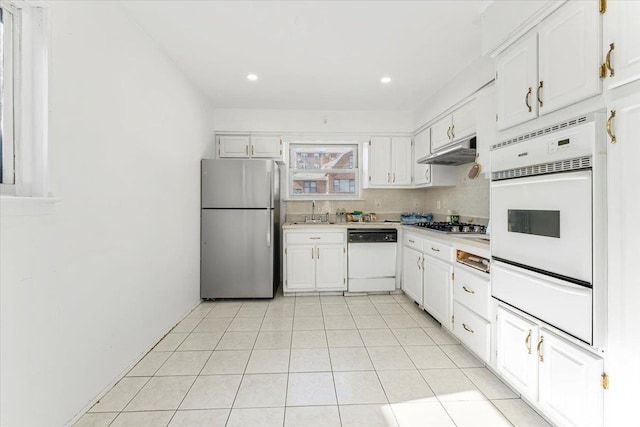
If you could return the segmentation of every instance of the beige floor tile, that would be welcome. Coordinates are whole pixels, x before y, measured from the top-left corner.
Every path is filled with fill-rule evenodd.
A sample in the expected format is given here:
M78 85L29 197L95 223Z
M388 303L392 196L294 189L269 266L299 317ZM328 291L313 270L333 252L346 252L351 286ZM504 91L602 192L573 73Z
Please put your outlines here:
M324 330L318 330L316 331L293 331L292 338L291 348L314 348L327 347L327 340L326 335Z
M251 350L226 350L222 351L216 350L211 355L209 359L201 371L201 375L226 374L243 374L246 368L251 352Z
M222 318L206 318L200 322L193 332L225 332L230 324L232 322L233 318L220 317Z
M331 330L326 332L328 345L330 347L363 347L364 345L358 330Z
M235 350L252 349L258 334L257 332L225 332L225 333L217 345L216 350Z
M387 370L416 370L415 366L402 347L398 346L391 347L368 347L367 350L375 369L378 371Z
M464 374L460 369L429 369L420 371L425 380L441 402L450 401L471 401L486 400L486 398L480 391Z
M322 310L323 316L351 316L351 313L348 308L346 304L322 304Z
M388 403L385 394L375 371L366 371L364 372L334 372L334 380L338 402L340 405L363 404Z
M264 317L268 308L268 305L261 305L253 306L244 306L240 308L236 315L236 318L247 317L256 317L260 318Z
M334 405L337 403L332 372L315 372L313 373L293 373L289 374L286 404L288 406L303 406Z
M399 303L413 303L413 301L410 297L403 293L399 294L396 294L392 295L395 301Z
M118 413L116 411L111 413L87 413L80 418L72 427L106 427L110 425L113 420L117 417Z
M198 375L211 355L212 351L184 351L182 352L175 352L170 357L154 375L158 376L197 375Z
M345 297L341 295L320 295L320 300L321 304L333 304L346 305Z
M422 316L426 316L426 314L417 304L413 302L408 302L410 303L400 303L401 307L410 315L413 317ZM439 326L437 321L435 325Z
M211 410L180 410L175 413L168 427L198 427L202 426L211 427L225 427L230 411L229 409L215 409Z
M223 334L222 332L209 332L207 333L191 333L181 344L176 351L196 351L213 350L216 346Z
M388 346L399 346L400 344L390 329L363 329L359 331L364 343L367 347Z
M173 376L171 377L152 377L142 389L125 408L126 412L165 410L173 410L177 409L180 403L195 380L196 376Z
M292 331L260 331L255 344L254 349L287 349L291 348Z
M400 427L422 427L426 425L430 427L454 427L456 426L442 405L436 401L419 401L415 402L405 402L392 404L391 406Z
M188 333L192 332L195 327L199 324L202 319L184 319L174 327L171 331L172 332L180 332L184 333L184 332Z
M386 303L382 304L374 304L376 309L380 315L407 315L406 311L397 303Z
M434 341L425 333L423 329L419 328L402 328L398 329L392 329L393 333L402 346L415 346L436 345Z
M511 424L490 401L459 401L455 402L444 402L443 405L455 423L456 427L511 427Z
M328 349L326 348L312 348L308 349L292 349L291 354L289 368L289 372L320 372L331 371L331 366Z
M368 296L369 295L350 295L347 297L345 297L345 302L350 305L353 304L372 304L371 301Z
M234 404L234 408L249 408L280 407L285 405L288 374L253 374L244 376Z
M293 331L308 330L306 331L315 330L324 330L324 324L322 316L295 316L294 318Z
M118 412L124 409L126 406L151 378L146 377L126 377L122 379L97 402L88 412Z
M163 352L154 350L150 352L127 373L127 376L153 376L161 366L165 363L167 359L171 356L172 352Z
M424 331L432 338L435 343L439 345L454 344L459 344L457 340L449 333L445 331L442 327L438 327L434 328L425 328Z
M375 315L379 315L379 314L374 305L368 302L363 302L365 303L360 303L348 304L348 308L353 316L362 316Z
M377 371L380 380L390 403L398 403L412 401L437 401L434 394L418 370L403 370L401 371Z
M515 427L550 427L550 425L528 405L520 399L508 399L504 400L493 400L492 402Z
M180 405L180 409L207 409L230 408L232 407L235 397L242 379L242 375L213 375L209 376L199 376L195 381L193 385Z
M456 366L438 346L406 346L405 349L410 358L418 369L433 369L456 368Z
M440 347L459 368L483 367L484 363L477 358L461 345L441 345Z
M250 409L234 409L232 410L226 427L282 427L284 420L284 408L252 408Z
M271 306L266 310L265 318L282 317L293 317L295 310L294 304L287 305Z
M290 349L254 349L249 360L245 373L247 374L270 373L284 373L288 372L289 364L289 359Z
M497 399L517 399L520 397L490 371L486 368L466 368L462 370L465 374L480 390L487 398L492 400Z
M396 420L390 405L386 404L372 404L370 405L348 405L339 407L342 423L342 427L398 427Z
M344 348L332 347L328 350L330 351L331 364L333 371L360 371L373 370L374 368L369 357L366 349L362 347L348 347Z
M220 304L213 308L209 313L205 319L210 318L232 318L236 316L241 307L240 305Z
M285 420L284 427L341 427L339 412L337 406L310 406L306 407L287 407L285 411Z
M384 321L381 315L376 314L372 315L354 315L353 317L355 322L358 329L379 329L388 328L387 324Z
M235 317L227 329L227 331L240 332L259 331L264 317Z
M326 330L346 330L351 329L355 330L356 326L353 319L351 315L346 316L324 316L324 322Z
M184 340L190 334L186 333L175 333L171 332L164 337L153 349L153 351L175 351Z
M166 426L173 415L174 411L150 411L148 412L136 412L120 413L110 426L115 427L149 427Z
M297 317L311 317L309 316L315 317L322 316L322 311L320 302L310 304L304 303L300 303L296 302L294 315Z
M411 328L420 326L408 315L406 314L382 314L383 319L390 328Z
M395 298L391 295L387 294L374 294L368 296L370 301L375 304L381 304L396 303L396 302Z
M270 317L263 320L260 330L263 331L291 331L293 327L293 317Z
M440 324L433 318L427 314L424 311L420 313L410 313L410 315L415 322L421 327L426 328L441 328Z

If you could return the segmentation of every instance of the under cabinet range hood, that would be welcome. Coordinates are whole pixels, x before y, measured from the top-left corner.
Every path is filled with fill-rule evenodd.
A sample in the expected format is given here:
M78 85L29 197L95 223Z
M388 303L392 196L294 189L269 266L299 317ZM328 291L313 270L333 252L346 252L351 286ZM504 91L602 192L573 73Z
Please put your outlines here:
M474 136L447 146L432 154L426 156L417 160L417 163L422 164L429 164L448 165L452 166L466 164L474 161L476 156L476 137Z

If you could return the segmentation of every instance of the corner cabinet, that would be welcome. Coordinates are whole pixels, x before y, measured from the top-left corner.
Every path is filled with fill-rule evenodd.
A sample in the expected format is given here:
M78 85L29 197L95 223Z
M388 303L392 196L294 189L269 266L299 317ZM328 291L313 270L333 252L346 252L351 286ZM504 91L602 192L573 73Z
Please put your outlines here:
M441 119L432 125L432 129L431 152L434 152L455 141L463 139L472 135L476 132L476 103L474 98L458 108L450 114Z
M455 167L439 165L423 164L418 164L416 161L430 154L431 136L431 128L427 128L416 135L414 139L414 176L413 183L415 188L447 186L455 186L457 181L457 175Z
M605 60L602 66L602 73L606 78L606 85L609 90L640 79L640 24L640 1L612 1L607 3L607 9L603 16L604 20L603 56Z
M280 137L276 136L244 135L235 134L233 135L218 135L217 139L218 149L218 158L253 158L282 159L282 141Z
M327 291L343 291L347 289L346 277L347 269L346 236L345 232L326 229L310 231L304 230L284 230L284 269L285 273L284 286L284 292Z
M603 360L597 355L561 337L538 322L515 313L513 310L500 305L497 310L497 368L502 377L554 422L559 425L581 427L598 427L603 425Z
M503 130L557 110L601 93L602 85L599 73L600 62L601 28L600 15L597 2L581 1L571 1L566 3L520 41L507 49L496 58L496 84L498 100L498 129Z
M412 183L412 178L411 174L412 168L412 144L411 137L372 137L369 142L368 157L368 188L410 187Z

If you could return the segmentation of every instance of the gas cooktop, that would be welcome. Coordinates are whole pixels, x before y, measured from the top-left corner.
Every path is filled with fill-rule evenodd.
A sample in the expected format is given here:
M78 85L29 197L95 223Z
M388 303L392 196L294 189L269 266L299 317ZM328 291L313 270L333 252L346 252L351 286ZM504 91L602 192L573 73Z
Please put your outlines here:
M486 227L481 225L474 224L464 223L451 224L447 222L422 222L414 224L415 226L428 229L433 231L450 234L486 234Z

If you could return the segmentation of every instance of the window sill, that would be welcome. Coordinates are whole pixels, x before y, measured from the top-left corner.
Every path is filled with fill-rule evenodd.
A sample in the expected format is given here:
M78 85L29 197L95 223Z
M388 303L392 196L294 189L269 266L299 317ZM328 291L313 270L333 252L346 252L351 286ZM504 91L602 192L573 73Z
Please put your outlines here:
M54 212L54 204L61 200L57 198L45 197L31 197L9 196L4 195L0 197L0 217L20 216L52 215Z

